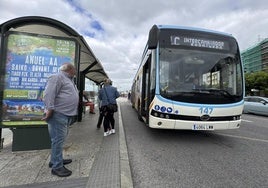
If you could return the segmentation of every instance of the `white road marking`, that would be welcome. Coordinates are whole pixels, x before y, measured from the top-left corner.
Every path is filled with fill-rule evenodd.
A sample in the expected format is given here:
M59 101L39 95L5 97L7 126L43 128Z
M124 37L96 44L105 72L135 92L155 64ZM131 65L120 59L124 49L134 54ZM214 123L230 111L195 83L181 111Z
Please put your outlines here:
M247 122L251 122L253 121L242 119L242 121Z
M246 137L242 136L232 135L220 133L216 133L219 135L230 137L243 139L255 141L268 143L268 140L255 138Z

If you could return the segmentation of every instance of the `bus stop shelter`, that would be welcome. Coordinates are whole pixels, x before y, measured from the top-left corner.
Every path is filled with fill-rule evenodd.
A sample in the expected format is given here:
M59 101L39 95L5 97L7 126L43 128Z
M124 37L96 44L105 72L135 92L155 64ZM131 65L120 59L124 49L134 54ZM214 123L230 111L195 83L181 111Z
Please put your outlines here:
M83 37L77 32L73 29L67 25L61 22L51 18L36 16L28 16L26 17L22 17L10 20L0 25L0 35L1 39L0 48L0 75L1 79L0 88L1 109L3 109L3 99L5 86L6 72L6 64L8 57L8 50L6 49L7 43L7 35L13 32L18 33L33 35L35 37L58 38L63 39L67 41L73 41L76 45L75 53L76 55L75 60L75 64L77 68L77 81L76 79L77 86L80 92L80 97L82 101L82 92L85 87L85 79L87 78L92 81L97 85L101 84L104 79L109 77L104 70L100 62L94 54ZM46 132L47 130L46 126L36 126L32 127L27 125L27 120L22 126L13 126L16 128L11 127L13 131L13 141L18 142L13 145L15 149L13 150L20 150L26 148L38 149L43 147L44 143L37 144L37 146L28 146L32 145L33 141L30 141L30 143L24 143L27 137L40 140L40 135L45 135L41 133L45 130ZM3 142L2 137L2 128L10 128L10 127L2 124L3 116L3 110L1 110L0 114L1 120L0 125L1 147ZM79 106L78 121L82 121L82 114L83 108L81 104Z

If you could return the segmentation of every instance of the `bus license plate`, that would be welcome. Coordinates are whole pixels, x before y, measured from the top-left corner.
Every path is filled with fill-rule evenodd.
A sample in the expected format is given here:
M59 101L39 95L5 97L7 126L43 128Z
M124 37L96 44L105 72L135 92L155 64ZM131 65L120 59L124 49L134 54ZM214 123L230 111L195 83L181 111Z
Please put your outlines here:
M206 125L198 124L194 124L192 128L192 130L214 130L213 125Z

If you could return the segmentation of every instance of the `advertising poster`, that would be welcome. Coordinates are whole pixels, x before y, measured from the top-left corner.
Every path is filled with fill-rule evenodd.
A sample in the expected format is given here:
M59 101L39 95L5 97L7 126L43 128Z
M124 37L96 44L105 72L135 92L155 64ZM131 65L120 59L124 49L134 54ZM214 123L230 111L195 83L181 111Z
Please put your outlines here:
M10 33L8 36L7 52L6 57L6 64L5 85L3 97L2 122L2 126L19 126L40 125L44 125L47 123L41 120L44 114L43 91L45 87L47 79L50 75L58 72L61 65L67 62L74 63L75 61L76 44L74 40L68 39L51 37L45 36L31 35L19 33Z

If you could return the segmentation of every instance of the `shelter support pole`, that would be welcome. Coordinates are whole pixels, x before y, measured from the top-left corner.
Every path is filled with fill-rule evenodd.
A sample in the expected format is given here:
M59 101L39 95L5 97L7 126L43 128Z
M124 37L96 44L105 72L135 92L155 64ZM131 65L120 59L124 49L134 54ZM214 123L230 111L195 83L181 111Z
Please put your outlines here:
M3 150L3 146L4 138L2 138L2 128L0 128L0 139L1 137L0 144L0 152L1 150L2 148Z
M85 88L85 74L81 73L80 72L79 86L80 84L79 98L78 113L77 121L80 122L82 121L83 109L83 91Z

